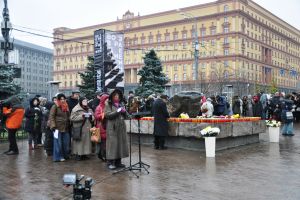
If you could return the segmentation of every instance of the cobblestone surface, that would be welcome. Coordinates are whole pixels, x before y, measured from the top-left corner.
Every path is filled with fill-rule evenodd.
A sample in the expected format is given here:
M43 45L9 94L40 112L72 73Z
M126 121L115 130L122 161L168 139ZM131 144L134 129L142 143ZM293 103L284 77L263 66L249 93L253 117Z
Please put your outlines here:
M216 159L207 159L204 152L189 151L174 149L170 149L163 151L155 150L148 146L142 146L143 161L151 166L149 175L142 173L139 179L129 172L112 175L111 171L107 170L105 164L93 155L90 160L82 161L69 160L65 162L57 163L52 162L51 158L47 157L41 149L29 153L26 141L19 142L20 155L14 156L0 155L0 199L31 199L71 199L72 189L62 187L62 177L64 173L74 172L95 178L96 183L93 188L93 199L114 200L142 200L189 199L221 200L238 199L261 199L265 200L300 199L300 124L296 124L295 137L280 137L280 143L269 144L266 134L262 134L260 143L216 152ZM133 163L137 162L137 150L134 146ZM2 143L0 147L1 152L6 150L7 145ZM129 159L124 159L125 164L128 164Z

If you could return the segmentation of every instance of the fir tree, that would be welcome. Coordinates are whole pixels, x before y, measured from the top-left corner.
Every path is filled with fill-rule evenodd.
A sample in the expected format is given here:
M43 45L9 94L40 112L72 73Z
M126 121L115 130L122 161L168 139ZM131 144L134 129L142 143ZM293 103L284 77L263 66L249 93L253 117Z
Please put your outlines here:
M268 93L273 94L274 94L279 91L278 90L278 89L275 79L272 79L272 81L271 85L268 89Z
M162 65L160 60L157 56L154 50L149 50L151 51L147 53L143 59L144 59L144 65L142 69L138 72L139 77L140 75L139 85L137 89L135 90L136 94L143 97L147 97L152 94L159 93L163 93L165 89L165 85L170 81L162 71Z
M91 56L89 56L88 59L88 63L84 72L78 72L82 80L82 84L80 85L76 85L78 86L81 93L85 95L88 99L90 99L94 98L95 94L95 80L94 63L94 58Z
M6 65L0 65L0 99L5 99L13 95L15 95L19 93L21 88L19 87L21 86L17 85L13 82L14 76L14 71L12 68L12 66Z

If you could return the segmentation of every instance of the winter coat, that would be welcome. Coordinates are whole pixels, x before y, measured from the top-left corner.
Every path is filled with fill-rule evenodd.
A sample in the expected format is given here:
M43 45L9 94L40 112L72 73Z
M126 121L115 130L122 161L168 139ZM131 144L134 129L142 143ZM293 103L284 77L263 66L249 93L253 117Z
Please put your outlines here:
M278 121L281 121L281 111L282 113L281 106L281 100L280 96L274 96L271 101L271 105L273 112L273 114L272 118Z
M6 118L6 128L11 129L19 129L22 125L22 123L24 115L24 109L20 101L16 96L13 96L3 102L3 114Z
M208 111L204 113L201 114L206 117L211 117L213 115L214 109L214 108L211 102L209 101L207 101L203 103L201 107L201 111L206 110Z
M100 104L97 107L95 113L96 127L101 129L100 130L101 140L106 140L106 118L104 116L105 101L106 101L108 97L103 95L102 95L100 100Z
M91 108L94 113L97 107L100 103L100 101L97 97L95 98L88 103L89 108Z
M241 107L242 103L240 99L235 99L233 103L232 108L233 114L237 114L241 115Z
M50 111L49 118L50 128L51 130L56 129L58 129L59 132L65 132L69 133L70 122L69 117L70 117L70 113L69 111L65 112L62 111L61 108L54 104L51 109Z
M266 109L267 105L267 95L266 94L262 94L260 98L260 103L261 101L264 111Z
M125 119L125 115L119 112L117 112L118 107L117 109L113 104L112 106L111 96L110 99L105 103L104 116L106 119L106 159L111 160L117 159L124 158L129 156L128 149L128 143L127 138L126 127L124 119Z
M154 135L159 136L168 136L168 122L167 120L170 116L167 110L167 108L166 103L161 99L159 98L154 101L153 106L154 125Z
M70 120L72 123L74 128L75 127L80 127L82 126L81 136L80 140L73 140L72 143L72 153L76 155L87 155L91 154L92 150L91 136L90 131L93 125L93 121L87 118L83 118L84 113L89 113L93 114L91 108L87 111L83 109L80 105L81 104L77 104L73 109L70 116Z
M217 104L215 106L216 111L216 115L221 116L219 115L224 115L225 113L226 106L226 102L223 97L219 97Z
M72 113L72 110L78 103L79 102L78 99L75 99L70 96L71 97L68 97L66 101L68 105L70 113L71 111Z
M30 100L30 106L26 109L25 114L26 121L25 124L25 131L30 132L28 133L37 132L37 133L41 132L42 122L43 118L43 114L39 105L35 106L33 104L34 99L35 100L37 100L37 98L34 98Z
M255 102L252 107L253 109L253 117L262 117L262 113L263 109L262 105L260 101L256 102Z
M293 119L287 119L287 115L286 117L287 112L292 112L290 111L294 108L293 107L294 102L292 100L286 99L282 101L281 106L281 111L282 109L281 116L281 121L284 123L289 123L293 122Z
M250 97L247 101L247 105L246 116L249 117L253 117L253 105L252 100Z

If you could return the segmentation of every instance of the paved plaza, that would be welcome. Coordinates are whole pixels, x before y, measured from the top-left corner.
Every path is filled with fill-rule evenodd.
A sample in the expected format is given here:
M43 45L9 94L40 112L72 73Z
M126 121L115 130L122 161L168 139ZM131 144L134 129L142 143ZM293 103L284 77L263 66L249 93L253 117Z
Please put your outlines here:
M38 199L71 199L72 188L63 188L62 181L63 173L74 172L95 178L96 183L93 188L93 199L114 200L174 200L179 199L188 200L192 199L201 200L251 199L274 200L300 199L300 124L296 124L294 137L280 137L280 143L269 144L266 133L261 135L260 143L239 147L217 152L215 159L205 157L205 152L190 151L177 149L170 149L162 151L156 150L149 146L142 146L143 161L151 165L150 174L141 173L139 180L129 172L112 175L111 171L107 170L104 163L94 156L90 160L82 161L71 160L59 163L52 162L51 158L46 156L42 150L29 151L25 140L19 142L20 154L15 156L0 155L1 162L0 167L0 199ZM137 162L137 147L133 148L133 162ZM6 151L7 145L3 142L0 146L1 151ZM126 165L130 160L124 159Z

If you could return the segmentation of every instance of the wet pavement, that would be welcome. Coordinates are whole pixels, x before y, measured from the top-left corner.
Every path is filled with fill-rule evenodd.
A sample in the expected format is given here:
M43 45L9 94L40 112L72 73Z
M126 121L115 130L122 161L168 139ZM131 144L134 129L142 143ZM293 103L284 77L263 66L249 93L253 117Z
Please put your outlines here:
M296 124L294 137L280 137L280 143L269 143L266 134L262 134L260 143L216 152L216 158L205 158L205 152L188 151L177 149L155 150L148 146L142 146L142 161L150 165L150 174L142 173L138 179L131 172L126 172L113 175L106 167L104 163L94 156L90 160L82 161L69 160L65 162L55 163L40 150L29 152L26 141L19 142L20 155L14 156L0 155L0 199L35 199L39 200L46 199L71 199L72 189L62 187L62 177L64 173L73 172L90 176L95 179L96 183L93 188L93 199L114 200L149 200L173 200L181 199L188 200L192 199L201 200L254 199L273 200L300 199L300 124ZM137 162L137 150L134 146L133 163ZM1 143L0 151L6 151L7 144ZM130 161L124 158L125 165Z

